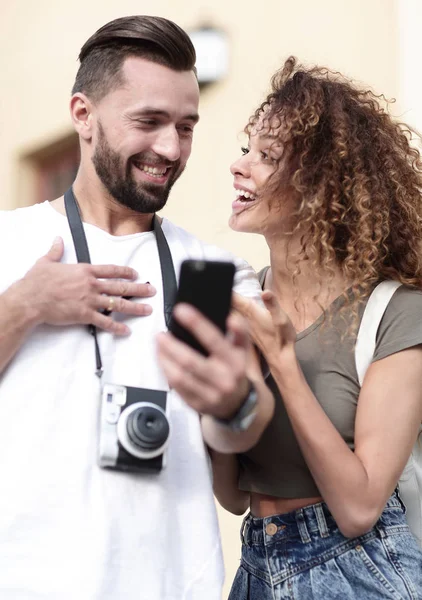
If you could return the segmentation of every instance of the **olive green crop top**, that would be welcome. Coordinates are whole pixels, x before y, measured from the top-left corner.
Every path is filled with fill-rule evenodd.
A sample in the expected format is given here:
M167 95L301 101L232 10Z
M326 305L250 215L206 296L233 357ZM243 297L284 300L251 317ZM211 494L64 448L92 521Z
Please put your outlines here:
M343 296L336 299L328 309L332 316L321 326L324 320L323 316L306 329L297 335L296 354L308 384L324 410L350 448L354 450L354 424L360 388L355 364L354 347L356 336L344 335L347 324L347 308L338 315L341 306L345 301ZM292 428L277 387L270 373L266 381L273 392L276 400L275 415L256 446L246 453L238 455L239 467L239 489L286 498L319 496L320 493L305 462ZM373 361L381 359L396 352L422 343L422 292L401 286L393 295L380 324ZM266 269L260 273L261 284L265 277ZM365 307L361 306L361 316Z

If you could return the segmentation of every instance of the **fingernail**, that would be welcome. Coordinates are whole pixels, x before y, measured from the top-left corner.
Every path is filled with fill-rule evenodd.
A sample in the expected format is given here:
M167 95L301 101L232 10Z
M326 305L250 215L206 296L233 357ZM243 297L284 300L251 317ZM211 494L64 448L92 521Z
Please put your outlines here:
M148 292L150 295L154 295L156 292L156 288L150 284L148 284Z
M53 241L53 244L56 244L61 242L61 238L60 236L56 236Z
M143 314L146 315L150 315L152 312L152 307L148 305L143 305Z

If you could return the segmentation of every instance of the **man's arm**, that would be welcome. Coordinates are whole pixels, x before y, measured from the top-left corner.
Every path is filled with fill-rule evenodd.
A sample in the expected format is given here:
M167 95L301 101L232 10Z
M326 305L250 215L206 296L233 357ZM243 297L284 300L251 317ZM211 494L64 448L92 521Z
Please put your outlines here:
M22 281L18 281L0 295L0 372L2 372L24 342L28 334L38 323L37 311L31 305L30 299Z
M223 425L210 414L203 414L201 420L203 437L209 447L221 453L227 454L244 452L256 445L272 417L274 410L274 399L273 395L265 383L260 373L250 367L245 372L246 381L252 383L255 389L257 401L254 410L254 416L252 421L245 431L233 431L228 426ZM233 391L233 396L238 399L239 406L243 402L247 392L241 390L248 390L248 382L245 389L242 383L237 391ZM226 414L226 419L230 419L230 415Z
M60 263L63 253L63 241L59 237L53 244L48 253L37 261L24 277L13 284L0 296L0 372L2 372L24 342L29 333L38 325L44 323L52 325L90 324L118 335L124 335L130 332L126 325L102 313L110 304L110 297L113 297L113 311L131 315L143 316L151 313L151 306L126 300L122 296L141 297L148 297L156 294L151 285L132 283L137 275L132 268L113 265L94 265L86 264L66 265Z
M233 453L244 452L256 444L272 416L274 409L274 397L264 382L257 359L252 348L245 321L237 315L231 315L227 324L228 333L225 337L221 332L192 306L180 304L174 308L174 314L178 321L191 332L209 352L208 358L203 356L175 338L169 332L158 335L158 355L160 363L167 377L170 386L178 392L185 401L189 405L201 415L202 427L205 442L216 451L222 453ZM242 405L250 387L250 381L256 390L257 398L254 417L249 427L243 431L235 431L221 424L221 420L230 420Z

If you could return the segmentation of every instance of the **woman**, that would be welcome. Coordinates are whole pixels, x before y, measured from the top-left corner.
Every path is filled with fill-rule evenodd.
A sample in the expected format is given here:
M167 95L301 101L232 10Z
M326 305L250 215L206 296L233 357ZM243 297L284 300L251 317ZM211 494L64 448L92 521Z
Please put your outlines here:
M213 453L215 493L224 507L238 515L251 507L242 527L242 559L229 600L322 599L422 598L422 553L406 524L402 501L394 490L416 439L422 416L422 229L421 212L422 163L417 150L410 145L410 128L394 123L372 92L358 89L339 75L320 68L304 69L291 56L273 78L271 93L251 118L246 130L250 141L241 158L230 167L238 195L229 224L234 230L264 235L270 249L270 267L261 272L265 309L238 297L234 305L249 321L252 337L271 369L267 382L276 397L275 415L254 449L235 457ZM354 359L355 338L366 301L375 284L387 278L404 283L395 293L381 322L373 361L360 390Z

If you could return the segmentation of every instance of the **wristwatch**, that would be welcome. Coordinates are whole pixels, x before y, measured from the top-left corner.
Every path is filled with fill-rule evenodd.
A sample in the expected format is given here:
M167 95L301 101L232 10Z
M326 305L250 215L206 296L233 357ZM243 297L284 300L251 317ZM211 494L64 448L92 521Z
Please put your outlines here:
M229 419L214 418L219 424L235 432L241 432L245 431L249 428L256 416L257 394L255 387L249 379L249 390L243 402L235 414Z

